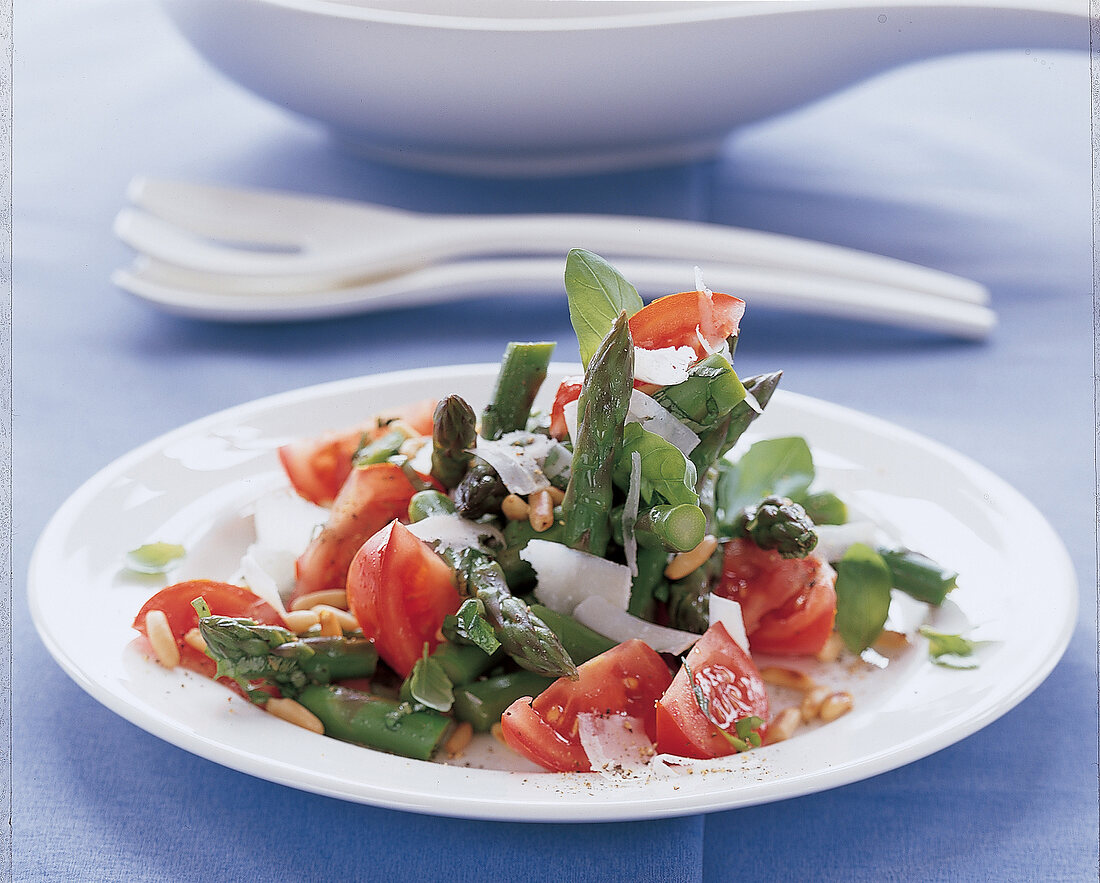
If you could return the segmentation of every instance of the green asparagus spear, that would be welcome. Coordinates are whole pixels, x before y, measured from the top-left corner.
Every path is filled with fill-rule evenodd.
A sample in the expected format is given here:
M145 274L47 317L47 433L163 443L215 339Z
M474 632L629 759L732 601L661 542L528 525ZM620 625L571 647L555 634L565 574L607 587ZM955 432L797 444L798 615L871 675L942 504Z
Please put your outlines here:
M471 723L475 732L488 732L500 719L505 710L516 700L528 696L536 696L552 684L554 679L527 671L521 670L470 683L454 691L453 713L457 719Z
M778 551L782 558L805 558L816 547L818 539L814 526L802 506L785 497L769 496L756 505L744 508L733 521L733 536L747 536L760 548Z
M571 617L553 611L541 605L531 605L531 612L538 616L559 638L573 660L579 665L615 646L616 642L594 631Z
M458 513L467 518L474 519L499 511L502 502L509 492L494 468L486 462L475 457L464 477L454 490L454 500Z
M321 720L327 736L378 750L422 760L429 760L443 741L451 726L451 718L429 709L401 704L353 689L329 685L311 685L302 690L297 700Z
M472 456L468 451L476 445L476 417L473 410L466 401L457 395L449 395L437 403L433 418L431 473L445 488L451 489L457 486L466 472Z
M650 547L640 547L637 556L637 575L633 578L628 613L646 619L651 619L654 611L656 589L665 582L664 571L668 561L668 554L662 544Z
M401 447L408 439L406 433L398 429L393 429L373 441L364 441L353 457L353 463L357 466L364 466L385 461L398 453Z
M782 371L757 375L742 380L747 396L730 411L730 421L725 438L717 452L718 457L723 455L733 447L751 423L756 419L766 406L779 384L782 375Z
M657 390L653 398L674 416L698 434L702 432L730 413L737 404L745 399L745 389L729 362L721 354L712 354L692 367L687 378L680 383Z
M372 642L360 637L301 638L283 627L259 624L250 619L211 615L204 600L200 597L194 603L199 616L199 631L205 642L207 655L217 662L217 676L234 678L251 701L266 702L267 694L254 686L259 682L277 687L283 696L293 697L311 683L326 683L335 678L367 677L373 674L377 663L377 655Z
M414 523L422 520L430 516L444 514L453 514L457 511L454 502L444 494L434 490L425 490L414 493L409 503L409 520Z
M658 545L663 549L680 552L692 550L703 540L706 530L706 516L699 506L687 503L679 505L657 505L639 513L634 529L640 546L653 546Z
M490 557L474 549L443 549L439 552L453 568L464 592L477 599L483 606L485 619L490 623L505 652L523 668L548 676L577 678L576 666L556 635L539 617L535 616L524 602L511 594L500 565Z
M481 421L481 437L491 440L499 439L506 432L525 429L533 401L546 376L550 358L555 346L554 342L524 343L508 343L490 401L483 411Z
M622 440L623 428L633 382L633 349L626 313L622 312L593 356L585 373L579 404L579 427L574 446L571 476L562 506L567 545L600 556L604 554L610 537L609 516L612 506L614 465Z

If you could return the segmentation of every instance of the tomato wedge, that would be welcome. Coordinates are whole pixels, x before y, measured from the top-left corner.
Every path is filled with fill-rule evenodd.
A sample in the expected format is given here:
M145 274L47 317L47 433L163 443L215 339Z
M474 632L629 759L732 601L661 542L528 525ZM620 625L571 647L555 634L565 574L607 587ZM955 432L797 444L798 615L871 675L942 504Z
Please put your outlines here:
M832 631L836 613L835 572L828 563L812 555L802 559L781 557L775 550L763 550L749 539L739 538L730 541L725 547L722 578L714 591L721 596L740 603L747 633L753 651L783 655L811 655L821 650Z
M439 642L438 634L445 616L456 612L461 602L450 568L433 550L398 521L393 521L369 539L355 555L347 574L347 589L349 606L367 637L373 640L380 658L399 674L406 677L422 654L425 642L433 649Z
M294 442L279 448L278 454L283 467L292 485L300 496L318 505L326 506L332 504L352 469L352 459L365 436L372 440L384 434L389 423L396 419L401 419L420 435L431 435L436 400L428 399L409 404L405 407L379 413L362 423L344 430Z
M174 584L159 591L144 604L134 619L133 627L147 637L145 618L150 611L159 610L164 613L180 651L181 665L213 679L217 663L185 642L184 635L198 625L198 615L190 603L200 596L205 599L213 614L234 617L246 617L263 624L285 626L281 614L272 606L249 590L236 585L208 580L194 580Z
M551 421L549 430L551 435L558 440L564 439L568 434L568 429L565 417L564 408L568 404L579 399L583 381L583 376L572 376L564 379L559 386L551 410Z
M357 467L350 473L333 504L328 522L298 559L296 565L297 580L292 598L316 591L344 588L349 566L363 543L394 519L407 519L408 504L416 489L400 466L386 462Z
M737 334L740 322L745 310L745 302L737 297L717 292L690 291L670 295L653 300L628 320L634 346L649 350L671 347L692 346L698 358L705 358L711 350L718 349L729 336ZM706 346L699 340L700 336L705 340Z
M655 703L673 679L664 660L644 642L634 639L612 648L578 667L579 680L559 679L533 700L529 697L517 700L504 713L501 722L503 736L507 744L519 753L548 770L562 772L591 770L591 765L580 741L578 715L585 713L628 716L641 720L651 741L656 735Z
M734 734L734 724L742 718L756 716L766 723L769 711L764 683L752 660L729 635L722 623L714 623L686 656L687 665L682 667L656 707L657 748L660 752L694 758L711 758L729 755L737 750L719 729ZM689 665L695 685L701 692L708 706L708 716L701 709L688 676ZM757 729L762 738L766 729L766 724Z

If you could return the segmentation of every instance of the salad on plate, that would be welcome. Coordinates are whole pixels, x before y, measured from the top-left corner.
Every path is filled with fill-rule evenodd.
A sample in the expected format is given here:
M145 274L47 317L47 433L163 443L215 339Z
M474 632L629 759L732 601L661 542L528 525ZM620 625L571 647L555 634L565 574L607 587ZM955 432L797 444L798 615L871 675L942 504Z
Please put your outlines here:
M826 724L852 709L851 693L808 675L800 659L829 664L862 654L884 663L913 638L890 624L891 602L900 595L936 607L955 586L955 575L917 552L891 544L886 532L814 482L813 452L796 436L737 444L777 389L781 372L742 377L732 367L745 302L703 285L644 304L631 284L598 255L576 248L566 258L565 286L584 371L559 383L549 413L533 408L555 345L544 342L509 343L488 404L478 413L457 394L370 416L344 431L319 431L278 449L289 488L256 504L256 537L235 575L178 582L153 594L132 621L149 653L165 668L183 667L217 680L275 716L336 739L420 760L461 758L475 734L491 733L511 750L547 771L623 773L725 757L792 737L799 728ZM925 631L937 662L966 667L974 647L962 637ZM184 550L162 542L132 552L133 568L166 571ZM308 541L294 548L288 523L307 524Z

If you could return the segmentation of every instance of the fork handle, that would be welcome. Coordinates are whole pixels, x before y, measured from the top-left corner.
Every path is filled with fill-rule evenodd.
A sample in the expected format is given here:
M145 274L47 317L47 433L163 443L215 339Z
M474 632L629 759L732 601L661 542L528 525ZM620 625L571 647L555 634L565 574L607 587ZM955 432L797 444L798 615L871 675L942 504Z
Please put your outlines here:
M419 253L436 260L478 255L560 254L579 245L608 257L637 257L686 260L701 265L705 276L708 262L754 269L794 272L878 284L975 304L988 304L989 291L978 283L951 274L898 260L829 244L782 235L701 222L642 217L602 215L526 214L494 216L464 216L460 219L439 218L433 237L420 239ZM693 280L684 278L683 285L689 288Z

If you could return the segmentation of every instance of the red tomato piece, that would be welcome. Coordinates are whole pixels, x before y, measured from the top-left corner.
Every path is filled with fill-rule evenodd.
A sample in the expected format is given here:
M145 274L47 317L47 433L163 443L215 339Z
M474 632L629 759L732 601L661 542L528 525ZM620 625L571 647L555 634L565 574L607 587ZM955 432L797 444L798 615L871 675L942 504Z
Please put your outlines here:
M694 758L710 758L731 755L736 749L719 729L734 733L734 724L742 718L756 716L766 723L769 712L764 683L752 660L729 635L722 623L714 623L687 654L687 666L683 666L656 707L657 748L660 752ZM703 713L689 680L688 665L695 683L707 701L709 717ZM757 731L763 736L766 728L764 724Z
M784 655L808 655L816 653L823 647L832 630L836 613L835 572L828 563L814 556L786 559L773 550L763 550L750 540L738 537L725 546L722 576L715 593L740 603L747 633L753 651Z
M327 523L298 559L296 565L297 580L292 597L328 589L344 589L349 566L362 545L383 527L395 519L408 519L408 503L416 490L401 467L396 464L386 462L359 467L350 473L334 502Z
M384 434L389 423L396 419L401 419L420 435L431 435L436 400L429 399L416 402L401 408L379 413L363 423L342 431L327 433L314 438L300 440L281 447L278 452L283 468L296 492L304 498L318 505L329 506L335 499L352 469L352 459L364 437L371 441Z
M565 418L564 409L565 405L577 400L580 395L583 380L582 376L572 376L563 380L559 386L551 410L550 434L560 441L568 435L568 430Z
M380 658L401 676L407 676L422 653L425 642L433 649L439 642L438 634L445 616L456 612L461 602L450 568L433 550L398 521L393 521L369 539L355 555L347 574L347 587L349 606L367 637L373 640Z
M745 310L745 302L733 296L716 292L708 296L705 292L693 291L674 294L653 300L628 320L634 346L649 350L671 347L692 346L698 358L705 358L709 351L699 339L700 334L710 349L719 348L729 336L737 334L740 322Z
M561 772L590 770L591 766L580 741L578 715L585 713L628 716L641 720L650 739L656 738L655 703L671 682L671 675L663 659L644 642L634 639L612 648L578 667L579 680L559 679L532 701L529 697L519 699L508 708L501 720L503 736L508 745L527 758L549 770Z
M159 591L142 606L133 623L133 627L147 637L145 618L150 611L157 610L164 612L180 652L182 666L212 678L216 670L216 662L184 642L184 635L198 625L198 615L190 603L200 596L205 599L213 614L232 617L246 617L263 624L285 626L281 614L272 606L249 590L236 585L208 580L193 580L175 584Z

